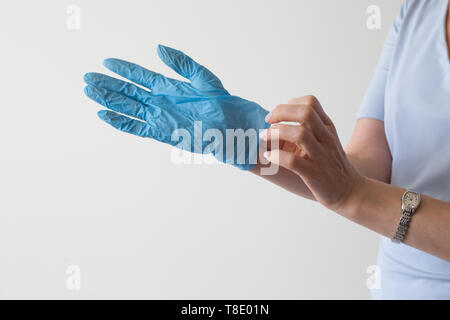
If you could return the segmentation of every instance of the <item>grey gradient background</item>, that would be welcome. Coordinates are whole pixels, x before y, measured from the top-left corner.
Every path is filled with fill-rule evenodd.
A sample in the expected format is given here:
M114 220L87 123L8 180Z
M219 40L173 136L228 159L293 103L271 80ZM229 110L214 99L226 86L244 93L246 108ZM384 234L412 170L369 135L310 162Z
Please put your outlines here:
M194 1L80 1L2 1L0 5L1 70L0 181L0 298L131 298L316 299L368 299L366 267L376 263L378 235L344 219L315 203L295 196L248 173L220 165L175 165L170 160L171 151L168 146L115 131L97 118L98 105L84 97L82 75L89 71L106 72L101 61L108 56L127 59L171 76L176 76L157 59L156 46L161 43L183 50L216 73L230 92L258 102L268 109L302 95L315 94L336 124L344 146L349 139L361 99L369 83L387 32L400 5L400 0L366 0ZM67 290L66 270L69 265L80 265L83 285L80 290ZM382 30L368 30L366 8L372 4L380 6L382 13ZM81 7L81 30L68 30L66 9L71 3Z

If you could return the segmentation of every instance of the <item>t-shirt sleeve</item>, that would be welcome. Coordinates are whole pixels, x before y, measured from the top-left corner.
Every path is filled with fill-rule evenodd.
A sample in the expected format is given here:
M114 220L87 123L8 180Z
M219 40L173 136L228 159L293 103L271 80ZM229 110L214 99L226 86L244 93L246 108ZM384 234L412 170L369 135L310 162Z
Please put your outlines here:
M410 0L405 0L402 5L400 11L396 17L394 22L389 31L377 66L374 71L374 74L370 84L365 94L356 119L366 118L370 118L384 121L384 104L386 84L387 78L392 60L393 55L397 42L398 34L406 14L408 4Z

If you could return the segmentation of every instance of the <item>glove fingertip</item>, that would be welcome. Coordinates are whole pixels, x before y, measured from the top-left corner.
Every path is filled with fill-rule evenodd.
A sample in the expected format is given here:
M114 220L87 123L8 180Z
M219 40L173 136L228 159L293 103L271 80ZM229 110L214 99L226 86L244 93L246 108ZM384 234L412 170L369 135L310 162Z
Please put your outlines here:
M160 44L158 44L157 51L157 53L160 59L166 64L171 63L171 59L170 55L167 51L167 47L164 46Z
M159 57L166 65L172 69L177 73L183 77L189 79L191 74L191 66L187 64L190 60L183 52L160 44L157 51Z
M105 89L95 85L96 84L92 84L88 83L86 87L84 89L85 94L89 97L94 98L103 97L105 96L107 92Z
M90 73L85 73L83 77L83 81L87 83L89 83L91 81L92 77L92 73L88 72Z
M101 110L97 112L98 117L102 120L109 123L110 121L110 117L108 115L109 111L107 110Z
M90 92L90 85L89 84L84 87L84 92L86 96L89 96Z
M158 44L157 51L163 53L169 54L171 53L175 53L179 52L179 51L167 46L160 44Z
M91 84L87 84L89 85L85 86L84 91L85 95L91 99L97 102L99 102L99 100L102 96L103 98L103 92L101 92L101 88L95 86Z
M110 70L111 70L115 69L120 61L119 59L113 58L107 58L103 60L103 66Z
M166 50L165 49L166 47L164 45L160 44L158 44L157 47L157 52L159 53Z
M98 117L102 120L108 123L116 126L124 121L125 118L117 113L109 110L101 110L97 112Z

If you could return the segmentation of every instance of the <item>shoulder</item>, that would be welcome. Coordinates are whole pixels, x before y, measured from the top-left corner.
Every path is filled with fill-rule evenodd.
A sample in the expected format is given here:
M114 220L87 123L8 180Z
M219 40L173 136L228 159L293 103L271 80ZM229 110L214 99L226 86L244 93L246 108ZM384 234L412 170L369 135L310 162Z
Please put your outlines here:
M401 12L406 15L407 15L415 13L425 13L429 11L441 10L441 8L445 8L446 9L448 5L448 0L434 0L430 1L418 0L404 0L401 7Z
M396 19L396 26L399 27L404 24L410 25L412 26L432 23L436 21L436 17L440 16L441 14L445 14L448 4L448 0L434 0L430 1L418 0L403 0L399 13Z

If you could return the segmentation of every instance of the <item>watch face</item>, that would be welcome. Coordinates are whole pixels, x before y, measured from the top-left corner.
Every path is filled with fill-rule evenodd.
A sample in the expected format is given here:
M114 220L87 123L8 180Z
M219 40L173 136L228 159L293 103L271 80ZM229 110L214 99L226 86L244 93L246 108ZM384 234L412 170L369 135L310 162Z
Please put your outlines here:
M408 191L404 194L403 199L403 203L405 207L410 209L415 208L419 205L420 199L420 198L419 194L412 192Z

